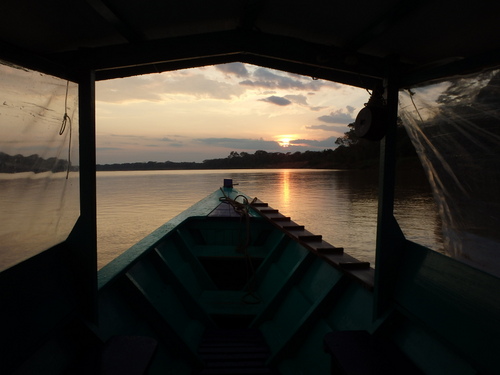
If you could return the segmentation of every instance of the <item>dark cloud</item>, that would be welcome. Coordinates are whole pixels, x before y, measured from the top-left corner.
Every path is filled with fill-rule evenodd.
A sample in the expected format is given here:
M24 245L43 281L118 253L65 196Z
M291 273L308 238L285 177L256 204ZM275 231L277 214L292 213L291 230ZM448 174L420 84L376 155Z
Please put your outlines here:
M110 133L109 136L115 137L132 138L143 138L145 137L141 135L125 134L120 134Z
M318 120L328 123L347 124L354 122L354 117L353 119L352 113L354 110L354 108L349 106L348 105L347 110L341 109L332 112L328 115L326 115L318 117Z
M305 106L308 106L307 100L306 96L302 95L285 95L284 99L285 98L291 101L291 102Z
M203 138L194 140L205 145L216 147L223 147L227 149L238 150L245 150L250 151L263 150L271 152L283 152L284 148L280 146L278 142L274 141L269 141L262 139L232 138ZM286 149L287 152L314 150L322 150L326 148L336 148L335 142L337 138L332 136L322 140L302 139L291 140L289 145Z
M206 145L229 148L235 149L254 150L275 150L280 148L279 144L274 141L268 141L261 139L230 138L203 138L196 140Z
M184 145L183 143L178 141L178 140L171 138L165 137L159 140L162 142L166 142L170 147L177 147L175 148L183 147Z
M313 125L304 127L307 129L314 130L334 131L337 132L345 132L346 128L345 126L331 125L327 125L324 124L320 125Z
M122 148L114 147L97 147L96 150L96 152L108 151L123 150Z
M286 106L291 104L293 103L289 100L283 97L273 96L271 96L264 99L260 99L258 100L281 106Z
M330 148L335 147L335 142L337 138L338 137L330 137L323 140L316 140L300 139L294 140L290 142L292 145L299 145L304 147L321 148Z
M249 73L244 64L236 62L237 63L231 63L219 65L216 65L215 68L220 71L229 75L234 75L238 77L246 77L250 74Z
M325 84L321 81L316 81L306 77L284 75L278 74L268 69L262 68L258 68L253 74L251 78L240 82L240 85L258 88L273 89L291 89L311 91L317 91Z

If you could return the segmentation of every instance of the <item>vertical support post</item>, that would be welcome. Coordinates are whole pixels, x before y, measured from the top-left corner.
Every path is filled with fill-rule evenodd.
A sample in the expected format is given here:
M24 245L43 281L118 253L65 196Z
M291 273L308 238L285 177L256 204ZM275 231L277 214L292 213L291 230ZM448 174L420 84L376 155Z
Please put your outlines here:
M74 228L67 241L70 245L72 254L70 261L70 265L75 275L76 285L80 306L80 310L87 319L97 322L97 254L96 193L96 154L95 131L95 71L86 70L79 73L79 158L80 204L80 216Z
M399 88L394 74L386 81L386 99L388 110L388 128L387 133L381 144L380 155L379 193L376 250L375 285L375 317L381 316L389 306L393 292L402 245L405 239L393 215L394 209L394 202L396 167L396 145L398 110L398 94Z

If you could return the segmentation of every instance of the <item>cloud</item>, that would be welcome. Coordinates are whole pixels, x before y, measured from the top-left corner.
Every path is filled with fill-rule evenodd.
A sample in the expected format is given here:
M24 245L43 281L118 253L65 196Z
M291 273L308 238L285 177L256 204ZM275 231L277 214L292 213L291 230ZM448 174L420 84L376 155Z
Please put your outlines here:
M255 150L275 150L280 148L279 144L275 141L268 141L261 139L234 138L203 138L201 139L196 139L196 141L200 142L206 145L228 148L234 149Z
M215 66L215 69L227 74L228 75L234 75L238 77L245 77L249 76L249 73L245 65L242 63L234 62L236 63L231 63L219 65Z
M184 147L185 145L181 142L177 140L172 138L165 137L160 139L161 142L165 142L169 145L168 146L179 148L180 147Z
M133 101L136 102L144 101L153 102L162 102L167 94L180 94L193 96L197 98L222 99L227 100L240 95L246 90L238 84L211 79L201 71L196 72L184 72L181 74L161 74L135 77L98 82L97 101L120 104Z
M123 150L122 148L114 147L96 147L96 152L108 151Z
M109 136L113 137L130 138L143 139L146 137L141 135L127 134L120 134L110 133Z
M100 143L109 145L110 144L126 147L127 146L146 147L150 148L151 147L167 148L170 147L178 148L187 146L183 142L171 137L155 137L138 135L130 134L117 134L109 133L107 134L98 134L98 138ZM113 150L112 146L105 148L101 148L101 150Z
M327 107L321 106L310 106L305 95L297 94L299 95L285 95L284 98L290 100L292 103L300 105L308 108L312 111L319 111L326 108Z
M281 106L286 106L291 104L293 103L289 100L283 97L273 96L268 97L263 99L259 99L259 101L262 101L270 103Z
M320 148L330 148L335 147L335 142L337 138L338 137L328 137L328 138L321 140L296 139L290 142L293 145L298 145L307 147Z
M275 89L285 89L289 90L291 89L309 91L318 91L325 83L322 81L313 80L307 77L284 75L278 74L271 70L263 68L257 68L249 79L240 82L240 85L245 86L249 86L254 88Z
M354 118L353 118L352 114L355 108L351 107L352 106L347 106L346 109L339 109L330 113L329 115L326 115L318 117L318 120L328 123L344 124L348 124L354 122Z
M345 132L346 128L344 125L338 126L340 125L328 125L322 124L320 125L315 125L307 126L304 128L311 130L321 130L326 131L343 132L341 133Z
M285 95L284 99L285 98L291 101L291 102L305 106L308 106L307 100L306 96L302 95Z
M175 79L167 80L163 83L162 92L166 94L182 94L194 96L198 98L223 99L227 100L240 95L244 92L244 89L236 85L207 78L208 77L200 73L187 76L180 76Z
M161 100L161 93L156 89L156 85L149 80L142 77L132 77L125 79L117 79L106 81L100 81L96 83L97 88L96 93L96 100L102 102L117 103L121 103L132 100L137 101L148 101L157 102Z

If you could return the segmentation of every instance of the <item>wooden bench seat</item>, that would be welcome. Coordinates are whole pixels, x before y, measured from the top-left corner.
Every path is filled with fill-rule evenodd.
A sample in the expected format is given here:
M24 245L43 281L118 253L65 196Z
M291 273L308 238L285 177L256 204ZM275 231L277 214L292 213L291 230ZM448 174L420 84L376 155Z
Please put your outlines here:
M329 333L324 337L324 350L332 356L331 374L352 375L416 375L422 373L406 356L396 345L385 339L372 335L365 331L338 331Z

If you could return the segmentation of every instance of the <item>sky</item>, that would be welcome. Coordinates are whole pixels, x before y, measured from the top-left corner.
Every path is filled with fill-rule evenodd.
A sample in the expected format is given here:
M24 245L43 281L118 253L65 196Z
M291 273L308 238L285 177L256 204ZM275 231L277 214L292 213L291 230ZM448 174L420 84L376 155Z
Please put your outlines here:
M206 159L225 158L232 151L253 153L258 150L273 152L319 151L336 148L335 140L348 130L347 125L353 122L358 112L370 98L366 90L331 82L241 63L227 64L96 82L97 163L101 164L154 161L201 162Z

